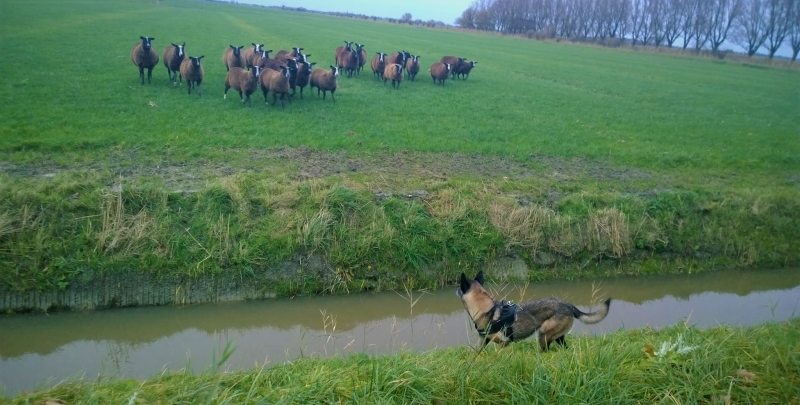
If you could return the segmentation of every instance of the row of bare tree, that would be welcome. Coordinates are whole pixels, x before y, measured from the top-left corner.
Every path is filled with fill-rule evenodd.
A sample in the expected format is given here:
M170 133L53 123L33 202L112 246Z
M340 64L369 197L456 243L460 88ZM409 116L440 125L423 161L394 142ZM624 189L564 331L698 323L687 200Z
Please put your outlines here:
M771 59L786 39L793 50L792 61L796 59L800 50L800 0L476 0L454 23L464 28L520 34L601 41L607 38L616 38L628 41L634 46L641 44L656 46L681 46L684 50L691 46L696 50L707 49L717 52L725 41L741 45L750 57L763 47Z

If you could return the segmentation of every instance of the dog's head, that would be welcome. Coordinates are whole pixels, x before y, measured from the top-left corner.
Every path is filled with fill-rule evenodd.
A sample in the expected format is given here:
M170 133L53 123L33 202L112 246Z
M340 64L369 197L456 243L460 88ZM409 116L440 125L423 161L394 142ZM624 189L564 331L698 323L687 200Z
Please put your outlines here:
M461 299L466 309L472 318L480 327L484 327L482 317L494 307L494 300L489 293L484 287L484 274L481 270L473 280L468 279L464 273L461 274L460 283L456 292ZM489 322L488 318L484 321Z

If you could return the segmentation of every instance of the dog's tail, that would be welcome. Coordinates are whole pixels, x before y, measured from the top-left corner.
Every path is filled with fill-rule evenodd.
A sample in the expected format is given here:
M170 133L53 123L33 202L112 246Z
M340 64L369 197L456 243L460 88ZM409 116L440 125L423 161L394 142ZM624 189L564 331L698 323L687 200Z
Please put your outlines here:
M603 320L607 315L609 311L610 306L611 298L608 298L603 304L600 309L594 312L589 313L585 313L578 309L577 307L573 306L572 309L574 317L586 324L594 324L599 322Z

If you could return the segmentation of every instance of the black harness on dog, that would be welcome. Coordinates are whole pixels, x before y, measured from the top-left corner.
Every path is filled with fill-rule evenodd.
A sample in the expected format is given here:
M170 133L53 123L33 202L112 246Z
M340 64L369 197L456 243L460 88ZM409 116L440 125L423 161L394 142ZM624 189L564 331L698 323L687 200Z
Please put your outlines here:
M499 315L496 320L491 321L487 327L482 329L475 322L475 326L480 336L483 338L501 331L504 331L504 336L513 342L513 330L512 326L516 319L516 313L519 307L515 304L505 300L495 303L491 310L486 313L490 320L492 319L499 309Z

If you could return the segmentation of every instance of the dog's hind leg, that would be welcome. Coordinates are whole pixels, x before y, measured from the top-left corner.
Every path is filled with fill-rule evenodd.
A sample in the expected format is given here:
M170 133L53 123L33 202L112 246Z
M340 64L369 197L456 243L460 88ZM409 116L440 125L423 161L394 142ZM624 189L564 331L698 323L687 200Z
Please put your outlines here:
M568 346L565 340L565 336L567 335L563 335L556 339L555 338L555 343L557 343L561 345L565 348L568 348Z

